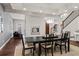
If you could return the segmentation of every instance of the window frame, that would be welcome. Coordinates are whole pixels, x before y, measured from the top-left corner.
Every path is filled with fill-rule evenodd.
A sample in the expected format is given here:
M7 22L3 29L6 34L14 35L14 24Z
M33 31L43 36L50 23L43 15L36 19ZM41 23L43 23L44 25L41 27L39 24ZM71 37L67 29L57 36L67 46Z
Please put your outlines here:
M3 24L3 20L1 16L0 17L0 33L4 32L3 31L3 26L4 28Z

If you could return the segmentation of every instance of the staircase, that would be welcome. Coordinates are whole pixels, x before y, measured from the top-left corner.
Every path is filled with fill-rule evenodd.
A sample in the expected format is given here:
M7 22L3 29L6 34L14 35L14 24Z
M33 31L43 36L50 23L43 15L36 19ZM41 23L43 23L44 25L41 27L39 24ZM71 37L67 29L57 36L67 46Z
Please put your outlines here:
M74 10L76 11L72 11L68 17L63 21L63 29L67 27L75 18L79 16L79 10Z

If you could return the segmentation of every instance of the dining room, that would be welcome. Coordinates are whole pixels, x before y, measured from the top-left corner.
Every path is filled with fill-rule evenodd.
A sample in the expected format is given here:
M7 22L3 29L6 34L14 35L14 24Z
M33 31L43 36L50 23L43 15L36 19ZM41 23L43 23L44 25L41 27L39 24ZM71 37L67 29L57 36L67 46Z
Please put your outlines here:
M78 50L79 48L78 42L79 42L77 39L78 39L78 35L75 35L75 32L78 31L79 28L78 27L79 21L78 23L79 15L78 17L79 13L79 9L78 11L79 4L75 3L4 3L0 4L3 7L4 11L0 11L0 32L2 36L1 36L0 41L0 43L1 41L0 46L2 50L0 55L9 55L10 55L9 53L12 53L11 54L11 55L15 56L78 56L79 54ZM9 51L8 50L9 45L11 50L12 48L12 50ZM5 43L8 40L9 43L6 44ZM6 53L1 53L4 52L5 49ZM5 45L5 47L3 47L4 43ZM5 35L2 35L3 33ZM8 52L8 53L8 54L7 53L7 50ZM9 19L6 19L7 18Z

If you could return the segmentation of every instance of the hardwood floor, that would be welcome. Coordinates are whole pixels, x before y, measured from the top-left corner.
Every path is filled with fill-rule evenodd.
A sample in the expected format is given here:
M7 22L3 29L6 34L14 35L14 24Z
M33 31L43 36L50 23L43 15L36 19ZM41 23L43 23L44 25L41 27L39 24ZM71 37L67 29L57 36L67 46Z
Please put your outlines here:
M79 41L72 41L71 39L70 44L71 44L79 47Z
M11 39L0 51L0 56L14 56L14 53L16 45L20 44L20 39L16 39L12 38Z
M14 56L15 48L19 43L20 45L21 39L15 38L16 39L12 38L11 39L2 49L1 51L0 49L0 56ZM70 45L71 44L75 45L79 47L79 42L74 41L70 41Z

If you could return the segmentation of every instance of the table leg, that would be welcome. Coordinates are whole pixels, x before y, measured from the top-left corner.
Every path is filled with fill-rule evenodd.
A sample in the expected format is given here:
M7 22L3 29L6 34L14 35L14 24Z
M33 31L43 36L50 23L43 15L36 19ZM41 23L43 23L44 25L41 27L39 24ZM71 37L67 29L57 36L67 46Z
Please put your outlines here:
M70 39L68 39L68 53L70 50Z
M42 55L41 54L41 44L39 42L39 45L38 56Z
M34 48L34 50L36 50L36 46L34 42L33 44Z
M53 55L53 42L52 42L51 53L52 51L52 57Z

